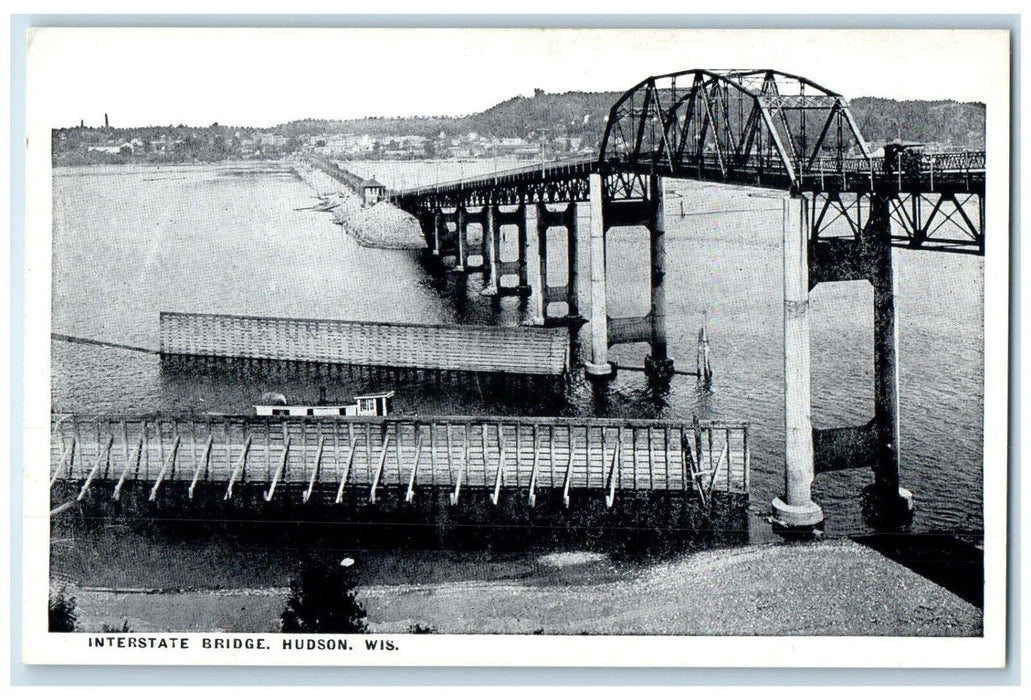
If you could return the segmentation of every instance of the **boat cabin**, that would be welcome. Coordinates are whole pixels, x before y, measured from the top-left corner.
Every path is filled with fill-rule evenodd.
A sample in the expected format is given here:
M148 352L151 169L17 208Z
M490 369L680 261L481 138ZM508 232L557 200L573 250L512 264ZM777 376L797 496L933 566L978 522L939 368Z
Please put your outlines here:
M282 416L301 417L306 416L321 417L344 416L387 416L391 410L391 401L394 396L394 391L371 394L356 396L353 403L339 404L327 404L321 402L317 405L290 405L282 395L275 395L275 400L271 401L267 400L254 405L256 416Z

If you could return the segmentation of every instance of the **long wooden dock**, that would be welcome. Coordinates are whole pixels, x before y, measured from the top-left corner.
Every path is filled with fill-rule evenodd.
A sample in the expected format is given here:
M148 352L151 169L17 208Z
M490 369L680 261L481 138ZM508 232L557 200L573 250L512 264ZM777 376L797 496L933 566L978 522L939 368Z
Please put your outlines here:
M569 366L569 333L563 328L521 327L502 327L479 325L428 325L165 312L160 313L160 346L162 355L244 358L454 371L538 375L561 375Z
M51 484L72 485L79 501L89 496L118 500L129 485L143 485L151 501L174 489L185 490L191 500L197 487L217 488L226 502L244 485L262 484L264 501L292 499L325 503L359 502L373 504L389 493L408 502L419 499L421 488L446 488L455 507L470 498L520 498L532 507L538 495L548 490L566 505L577 498L603 499L608 508L629 492L680 492L694 494L704 505L718 493L747 494L749 465L748 428L745 424L584 418L518 417L354 417L350 418L220 417L197 419L56 415L52 419Z

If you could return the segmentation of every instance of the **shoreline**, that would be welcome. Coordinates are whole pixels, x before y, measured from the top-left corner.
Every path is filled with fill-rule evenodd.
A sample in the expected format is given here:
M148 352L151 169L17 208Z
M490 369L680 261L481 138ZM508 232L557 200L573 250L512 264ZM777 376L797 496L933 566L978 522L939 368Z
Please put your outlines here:
M869 548L849 540L797 544L766 544L702 552L670 561L648 564L635 574L594 579L588 572L612 566L608 559L574 557L550 561L537 576L358 586L357 599L366 609L371 633L405 633L416 627L446 634L750 635L977 636L983 634L983 612L951 592ZM175 631L275 632L290 589L282 586L154 593L106 590L67 584L66 594L75 597L82 631L127 628L134 632Z
M368 207L363 206L359 198L344 185L319 170L298 163L290 166L297 176L312 188L321 203L313 207L313 211L329 214L334 222L363 247L393 250L420 250L426 247L419 223L415 218L385 200Z

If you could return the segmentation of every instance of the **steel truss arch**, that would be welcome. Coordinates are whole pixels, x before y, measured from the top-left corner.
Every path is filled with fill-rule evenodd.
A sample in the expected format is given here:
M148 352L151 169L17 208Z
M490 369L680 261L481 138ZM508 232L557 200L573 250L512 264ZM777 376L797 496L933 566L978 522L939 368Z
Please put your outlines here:
M823 189L830 178L844 185L847 175L858 169L869 172L872 167L869 152L843 96L801 76L768 69L746 70L722 70L693 69L646 78L622 95L611 108L599 155L600 170L632 170L704 180L802 190L816 177Z

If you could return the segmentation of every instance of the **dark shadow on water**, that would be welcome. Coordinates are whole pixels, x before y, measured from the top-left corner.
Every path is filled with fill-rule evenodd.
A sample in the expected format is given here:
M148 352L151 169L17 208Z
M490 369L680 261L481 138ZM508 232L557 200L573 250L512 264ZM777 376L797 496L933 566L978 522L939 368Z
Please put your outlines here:
M964 537L942 532L924 533L881 533L853 538L857 542L871 548L890 559L941 586L978 608L983 608L984 590L984 570L983 551L980 538Z
M84 533L119 526L164 542L222 539L264 546L367 550L510 552L595 551L633 561L748 543L747 497L721 494L706 508L691 494L654 492L618 493L612 508L607 508L601 490L575 490L565 506L560 489L539 489L535 505L529 505L524 490L503 489L495 506L482 488L461 491L457 505L451 505L451 488L420 487L410 504L396 487L381 488L373 505L367 488L346 490L341 503L335 503L336 488L332 483L316 490L307 504L302 501L303 485L281 484L272 502L264 502L264 483L237 484L232 500L224 500L225 484L199 484L192 500L187 496L186 484L166 483L155 501L149 501L149 484L127 483L118 502L110 498L113 484L96 480L86 498L54 519L55 532ZM56 484L51 497L55 505L75 499L78 483Z
M230 414L253 413L253 403L265 392L283 393L293 403L314 405L323 386L331 402L374 391L391 390L395 392L394 409L398 414L452 415L561 415L575 389L565 376L537 376L448 371L249 359L181 356L163 356L161 362L161 382L164 393L182 407L180 413L219 412Z

